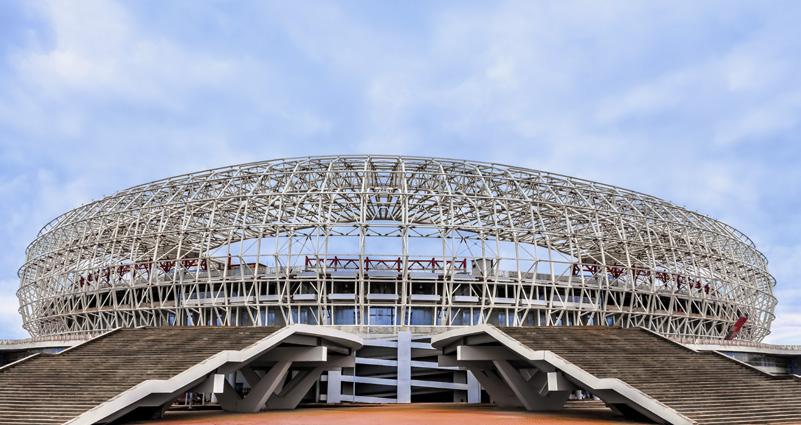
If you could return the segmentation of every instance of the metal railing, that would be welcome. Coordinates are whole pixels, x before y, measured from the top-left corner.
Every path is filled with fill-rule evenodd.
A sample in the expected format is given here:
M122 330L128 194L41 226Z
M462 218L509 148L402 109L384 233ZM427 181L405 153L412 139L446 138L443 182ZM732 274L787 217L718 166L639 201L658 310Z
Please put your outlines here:
M758 348L779 350L792 351L801 351L801 345L785 345L756 342L743 340L729 340L709 338L672 338L673 340L682 344L705 345L715 345L737 347L741 347Z
M9 345L15 345L29 343L50 342L73 341L81 341L91 339L106 332L75 332L73 333L58 334L17 339L0 339L0 346Z

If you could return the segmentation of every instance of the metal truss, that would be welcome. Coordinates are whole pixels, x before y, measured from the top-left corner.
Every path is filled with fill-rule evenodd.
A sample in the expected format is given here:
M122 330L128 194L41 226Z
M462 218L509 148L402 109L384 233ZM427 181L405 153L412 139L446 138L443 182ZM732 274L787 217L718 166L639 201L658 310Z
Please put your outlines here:
M386 156L325 156L266 161L187 174L134 187L66 213L45 226L27 249L18 292L25 327L33 336L90 332L123 326L200 325L277 325L295 323L369 327L497 325L602 325L641 326L672 337L760 340L768 334L776 302L766 259L746 236L726 224L651 196L595 182L512 166L435 158Z

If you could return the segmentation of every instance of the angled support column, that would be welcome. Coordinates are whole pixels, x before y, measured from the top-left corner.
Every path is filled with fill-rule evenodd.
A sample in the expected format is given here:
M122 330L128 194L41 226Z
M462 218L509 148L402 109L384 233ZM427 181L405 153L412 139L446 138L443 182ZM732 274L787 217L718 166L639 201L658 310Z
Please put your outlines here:
M521 373L506 360L494 360L493 364L506 383L525 408L530 411L555 410L562 408L569 396L565 380L559 382L557 372L537 372L533 376L529 375L530 381L525 379Z
M326 367L321 366L302 371L284 386L280 391L272 396L267 403L267 408L279 410L294 409L300 402L319 378Z
M284 384L283 388L277 389L267 403L267 409L294 409L302 400L312 387L318 380L323 372L327 370L332 370L341 371L341 367L353 367L355 364L355 354L345 356L329 356L326 362L317 366L302 371L288 382Z
M248 366L245 366L238 370L243 376L248 385L252 388L256 386L261 379L260 375Z
M466 362L459 366L466 368L480 384L481 388L487 391L492 401L497 405L501 407L518 407L522 405L519 400L504 381L496 375L492 367L483 367L477 363L472 364ZM480 400L480 391L479 393L479 402Z
M292 363L291 361L279 361L265 374L244 398L240 397L234 388L226 380L224 392L217 396L221 406L225 411L246 412L257 412L263 409L267 401L282 384Z

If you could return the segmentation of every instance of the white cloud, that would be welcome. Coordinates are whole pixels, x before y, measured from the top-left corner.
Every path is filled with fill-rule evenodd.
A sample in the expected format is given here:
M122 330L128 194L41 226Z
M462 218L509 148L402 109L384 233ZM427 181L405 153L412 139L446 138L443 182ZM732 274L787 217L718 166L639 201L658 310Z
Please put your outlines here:
M777 344L782 344L801 345L801 313L794 311L782 311L777 317L773 324L771 334L766 338L765 342Z
M17 73L52 100L78 93L82 98L121 99L146 104L150 107L162 107L178 109L187 106L179 102L184 98L175 94L198 88L199 85L215 85L230 82L232 68L226 58L213 57L193 51L152 34L138 25L120 5L114 2L87 1L72 5L56 1L41 3L41 13L50 20L54 45L40 51L30 51L20 54L16 59Z
M7 338L22 338L30 336L22 329L22 322L21 317L18 313L19 304L15 294L15 289L18 282L12 281L0 280L0 339Z
M0 160L13 176L0 183L0 195L15 201L0 227L14 248L26 245L39 225L77 204L144 181L209 167L299 154L369 152L448 156L510 163L593 179L661 196L742 228L766 248L795 246L774 223L801 227L790 188L801 178L796 171L799 150L782 142L798 139L801 111L801 60L795 54L801 41L793 35L800 9L792 4L762 7L724 3L536 2L481 3L452 8L433 4L399 24L392 19L401 9L377 18L334 2L301 8L284 2L250 5L244 11L210 6L160 13L160 19L180 17L162 27L127 3L89 1L68 5L55 1L32 6L47 25L29 45L8 47L8 74L0 74L0 136L4 136ZM781 314L801 309L801 297L794 296L794 274L780 270L795 257L768 252L783 295ZM194 33L195 39L179 32L203 20L203 12L229 23L217 34ZM21 252L6 253L1 264L18 263Z

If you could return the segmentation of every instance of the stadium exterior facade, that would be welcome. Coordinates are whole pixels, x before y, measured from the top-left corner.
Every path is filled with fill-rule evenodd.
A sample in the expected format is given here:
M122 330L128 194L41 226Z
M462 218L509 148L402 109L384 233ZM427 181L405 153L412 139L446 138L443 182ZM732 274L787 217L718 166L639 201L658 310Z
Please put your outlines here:
M512 166L437 158L389 156L322 156L258 162L178 176L127 189L64 214L45 226L27 249L18 294L25 328L34 336L70 336L137 326L278 326L296 323L348 327L389 336L404 328L418 333L485 323L503 326L569 326L590 325L643 327L669 337L759 341L769 333L776 301L766 259L746 236L724 223L648 195L599 183Z
M211 403L225 411L243 412L294 408L305 403L390 403L433 402L486 403L532 411L561 409L571 399L595 398L619 414L658 423L707 425L801 421L801 348L760 343L769 332L776 301L766 259L747 237L726 224L653 197L604 184L517 167L451 159L391 156L324 156L258 162L178 176L135 187L69 211L44 227L27 249L18 292L23 323L32 339L0 341L0 425L49 424L94 425L157 417L173 406Z

